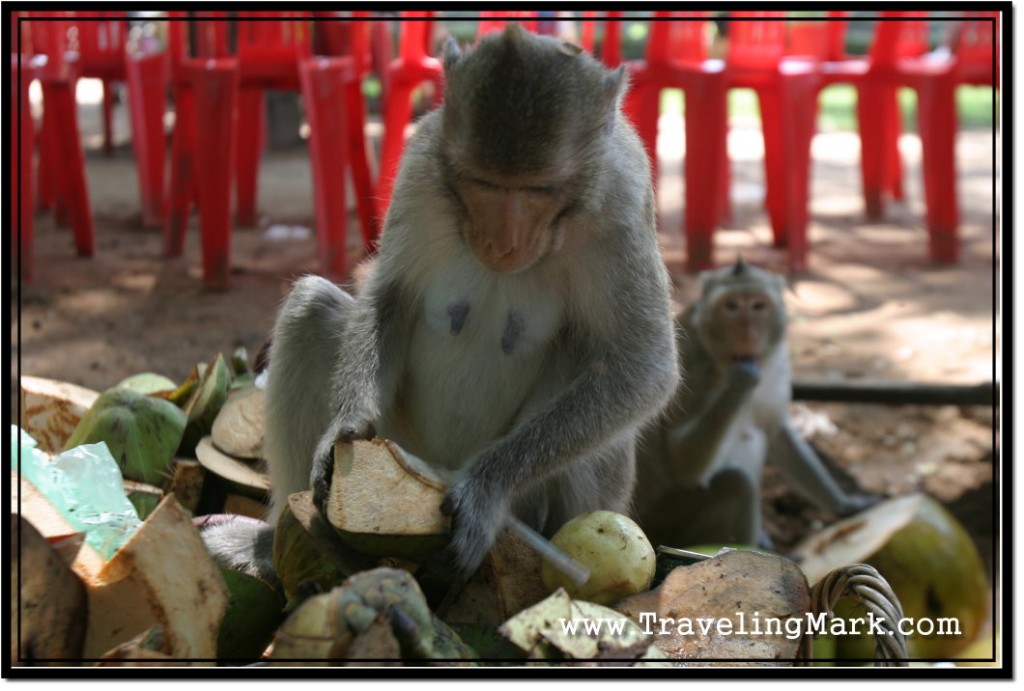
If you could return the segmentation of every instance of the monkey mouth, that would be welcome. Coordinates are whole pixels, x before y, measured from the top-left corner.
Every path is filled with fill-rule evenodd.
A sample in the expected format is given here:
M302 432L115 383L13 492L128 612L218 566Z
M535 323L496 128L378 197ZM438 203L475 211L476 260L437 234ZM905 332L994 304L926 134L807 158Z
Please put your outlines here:
M741 354L733 354L732 358L732 362L738 364L760 364L761 358L755 354L743 353Z

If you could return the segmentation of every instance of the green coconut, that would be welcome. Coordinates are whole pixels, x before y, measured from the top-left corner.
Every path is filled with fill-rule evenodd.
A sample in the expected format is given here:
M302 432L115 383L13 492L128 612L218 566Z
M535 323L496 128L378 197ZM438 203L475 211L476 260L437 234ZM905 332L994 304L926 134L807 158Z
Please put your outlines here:
M652 584L656 566L655 551L638 525L628 517L611 511L593 511L576 516L561 527L551 539L552 543L590 570L590 578L582 585L573 582L569 576L555 568L550 562L544 561L541 568L542 580L549 593L563 587L571 597L603 605L615 603L625 597L647 590Z
M144 394L165 394L160 397L166 398L177 389L177 384L172 380L163 375L155 373L148 372L133 375L123 380L117 384L117 387L124 388L128 388Z
M237 571L222 569L222 573L230 595L228 607L219 630L217 646L217 658L224 660L254 660L259 658L273 638L276 629L283 619L285 602L282 593L270 584L257 578Z
M170 401L145 395L128 388L115 388L102 393L83 417L65 444L65 450L85 444L104 442L119 465L125 479L151 484L161 484L173 460L186 426L186 414Z
M837 523L805 540L794 552L811 583L816 582L833 570L853 563L866 563L874 566L890 585L900 602L905 616L915 621L932 620L937 627L931 635L913 634L906 639L910 658L950 659L971 644L983 630L989 614L990 591L984 568L974 542L960 523L936 501L920 493L886 501L858 515ZM836 636L837 658L868 658L872 657L873 643L863 636ZM841 601L836 614L847 618L863 616L866 610L859 604ZM948 635L937 633L940 620L957 623L960 634Z

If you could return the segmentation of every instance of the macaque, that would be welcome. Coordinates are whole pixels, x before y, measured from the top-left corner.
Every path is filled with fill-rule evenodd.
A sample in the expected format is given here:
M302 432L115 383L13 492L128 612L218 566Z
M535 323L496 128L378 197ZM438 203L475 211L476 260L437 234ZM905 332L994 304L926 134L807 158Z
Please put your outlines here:
M446 48L444 104L421 120L404 153L374 264L355 298L322 278L305 276L296 283L278 315L269 362L267 456L273 488L271 523L291 493L311 489L320 508L329 494L335 442L377 435L391 440L445 474L450 482L442 508L452 519L450 544L440 561L452 579L467 578L484 558L510 513L547 536L578 513L599 509L628 512L635 475L635 444L639 432L669 401L679 380L667 274L656 241L653 194L643 146L619 110L625 84L623 69L608 71L580 49L554 38L534 35L513 24L462 54L452 41ZM234 565L265 567L264 556L242 548L244 539L207 536L215 554L236 550Z
M701 297L683 313L677 342L687 376L658 427L649 428L640 441L638 488L635 503L640 522L653 543L679 547L728 543L753 544L768 548L772 544L762 529L760 501L761 476L766 461L773 463L820 507L844 516L867 506L866 498L846 495L788 419L791 396L790 366L786 338L787 319L782 277L738 261L735 265L701 274Z

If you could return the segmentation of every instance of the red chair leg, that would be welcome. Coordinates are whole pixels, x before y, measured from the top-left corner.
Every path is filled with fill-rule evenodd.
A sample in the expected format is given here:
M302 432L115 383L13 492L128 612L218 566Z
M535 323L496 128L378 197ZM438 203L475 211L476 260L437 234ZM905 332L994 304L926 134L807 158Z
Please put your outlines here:
M240 89L239 96L238 140L236 150L237 204L236 221L240 227L256 227L256 204L259 162L265 141L266 119L264 104L264 91L259 88L248 87Z
M17 63L17 56L12 56L11 77L12 107L18 108L19 118L11 125L11 148L9 157L11 162L11 207L14 211L11 238L11 254L16 268L20 257L20 278L27 283L33 278L33 228L34 218L32 174L32 160L35 135L29 100L28 89L30 78L26 71L21 69ZM18 99L20 95L20 108Z
M365 251L369 253L375 251L380 229L380 219L378 215L376 195L367 155L367 143L365 133L365 107L360 78L353 76L348 79L345 88L348 130L349 156Z
M192 88L186 84L180 83L175 85L175 103L176 113L172 144L171 178L165 214L163 252L166 257L178 257L183 254L185 237L190 211L194 197L194 159L196 147L194 101Z
M104 139L103 144L104 155L111 156L113 152L113 120L114 92L112 80L107 79L103 79L101 83L103 95L102 106L103 132Z
M918 89L918 113L922 150L922 161L931 259L937 263L955 263L959 258L958 225L959 221L956 182L955 147L957 128L957 119L955 101L955 83L951 75L946 75L924 81Z
M813 72L786 74L782 81L782 101L786 115L784 122L784 169L786 173L786 236L789 254L789 268L794 271L801 271L806 268L808 251L807 230L809 219L809 192L811 160L811 148L815 127L817 110L818 78Z
M349 150L345 90L353 67L351 59L314 59L301 62L300 73L303 98L311 130L309 142L316 216L318 253L322 274L338 282L346 276L347 210L345 187L345 169Z
M686 147L684 166L685 186L685 233L688 271L706 270L713 266L713 236L721 214L721 192L719 188L722 178L720 168L726 161L722 156L722 138L726 131L722 126L726 118L726 86L723 73L702 75L700 84L685 93L686 105L685 123Z
M129 107L133 136L133 145L137 161L143 226L160 227L163 221L163 193L166 147L163 121L167 78L167 66L166 53L145 55L126 55L126 69L128 84Z
M886 95L886 114L884 138L884 186L894 200L900 200L904 198L902 161L899 150L899 140L902 129L902 116L899 99L898 89L892 89L890 94Z
M38 134L39 142L39 164L37 169L36 192L36 201L38 210L48 210L54 207L55 203L57 170L56 137L52 132L54 128L55 109L46 107L49 100L47 96L51 90L50 86L41 85L43 96L43 113L40 130Z
M759 101L765 152L765 180L766 196L765 203L771 222L773 233L773 244L777 247L787 246L788 236L788 172L785 166L785 132L784 119L789 116L782 111L781 87L758 89L757 93Z
M890 88L879 84L864 83L859 86L857 100L858 125L861 145L860 154L863 192L865 203L865 212L868 220L876 220L881 218L884 212L884 201L883 192L885 185L884 163L885 159L883 155L886 129L885 120L880 114L885 112L886 95Z
M67 213L74 235L77 254L81 256L93 256L95 249L95 238L85 178L85 162L77 122L77 113L73 82L54 82L51 92L51 102L55 109L54 131L57 141L57 152L60 162L58 180L60 186L57 197L60 206L61 200L66 205Z
M236 60L231 59L197 61L202 65L194 74L193 86L196 142L194 171L201 232L204 283L208 288L220 290L228 288L230 280L231 187L235 140L234 120L238 97L239 74Z

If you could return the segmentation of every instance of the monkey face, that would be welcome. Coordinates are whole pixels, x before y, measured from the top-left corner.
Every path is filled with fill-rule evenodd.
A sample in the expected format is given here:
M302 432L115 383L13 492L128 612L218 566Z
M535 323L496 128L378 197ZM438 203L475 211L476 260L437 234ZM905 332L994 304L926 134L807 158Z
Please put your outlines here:
M526 185L514 181L474 176L463 180L458 186L458 191L467 213L467 221L464 226L464 236L469 248L480 263L494 271L511 274L526 270L550 252L557 249L557 221L563 204L561 186L532 180Z
M752 361L760 366L779 342L782 335L784 319L773 297L764 291L747 287L723 291L717 295L712 295L708 308L703 317L702 336L709 353L724 367L736 361Z

